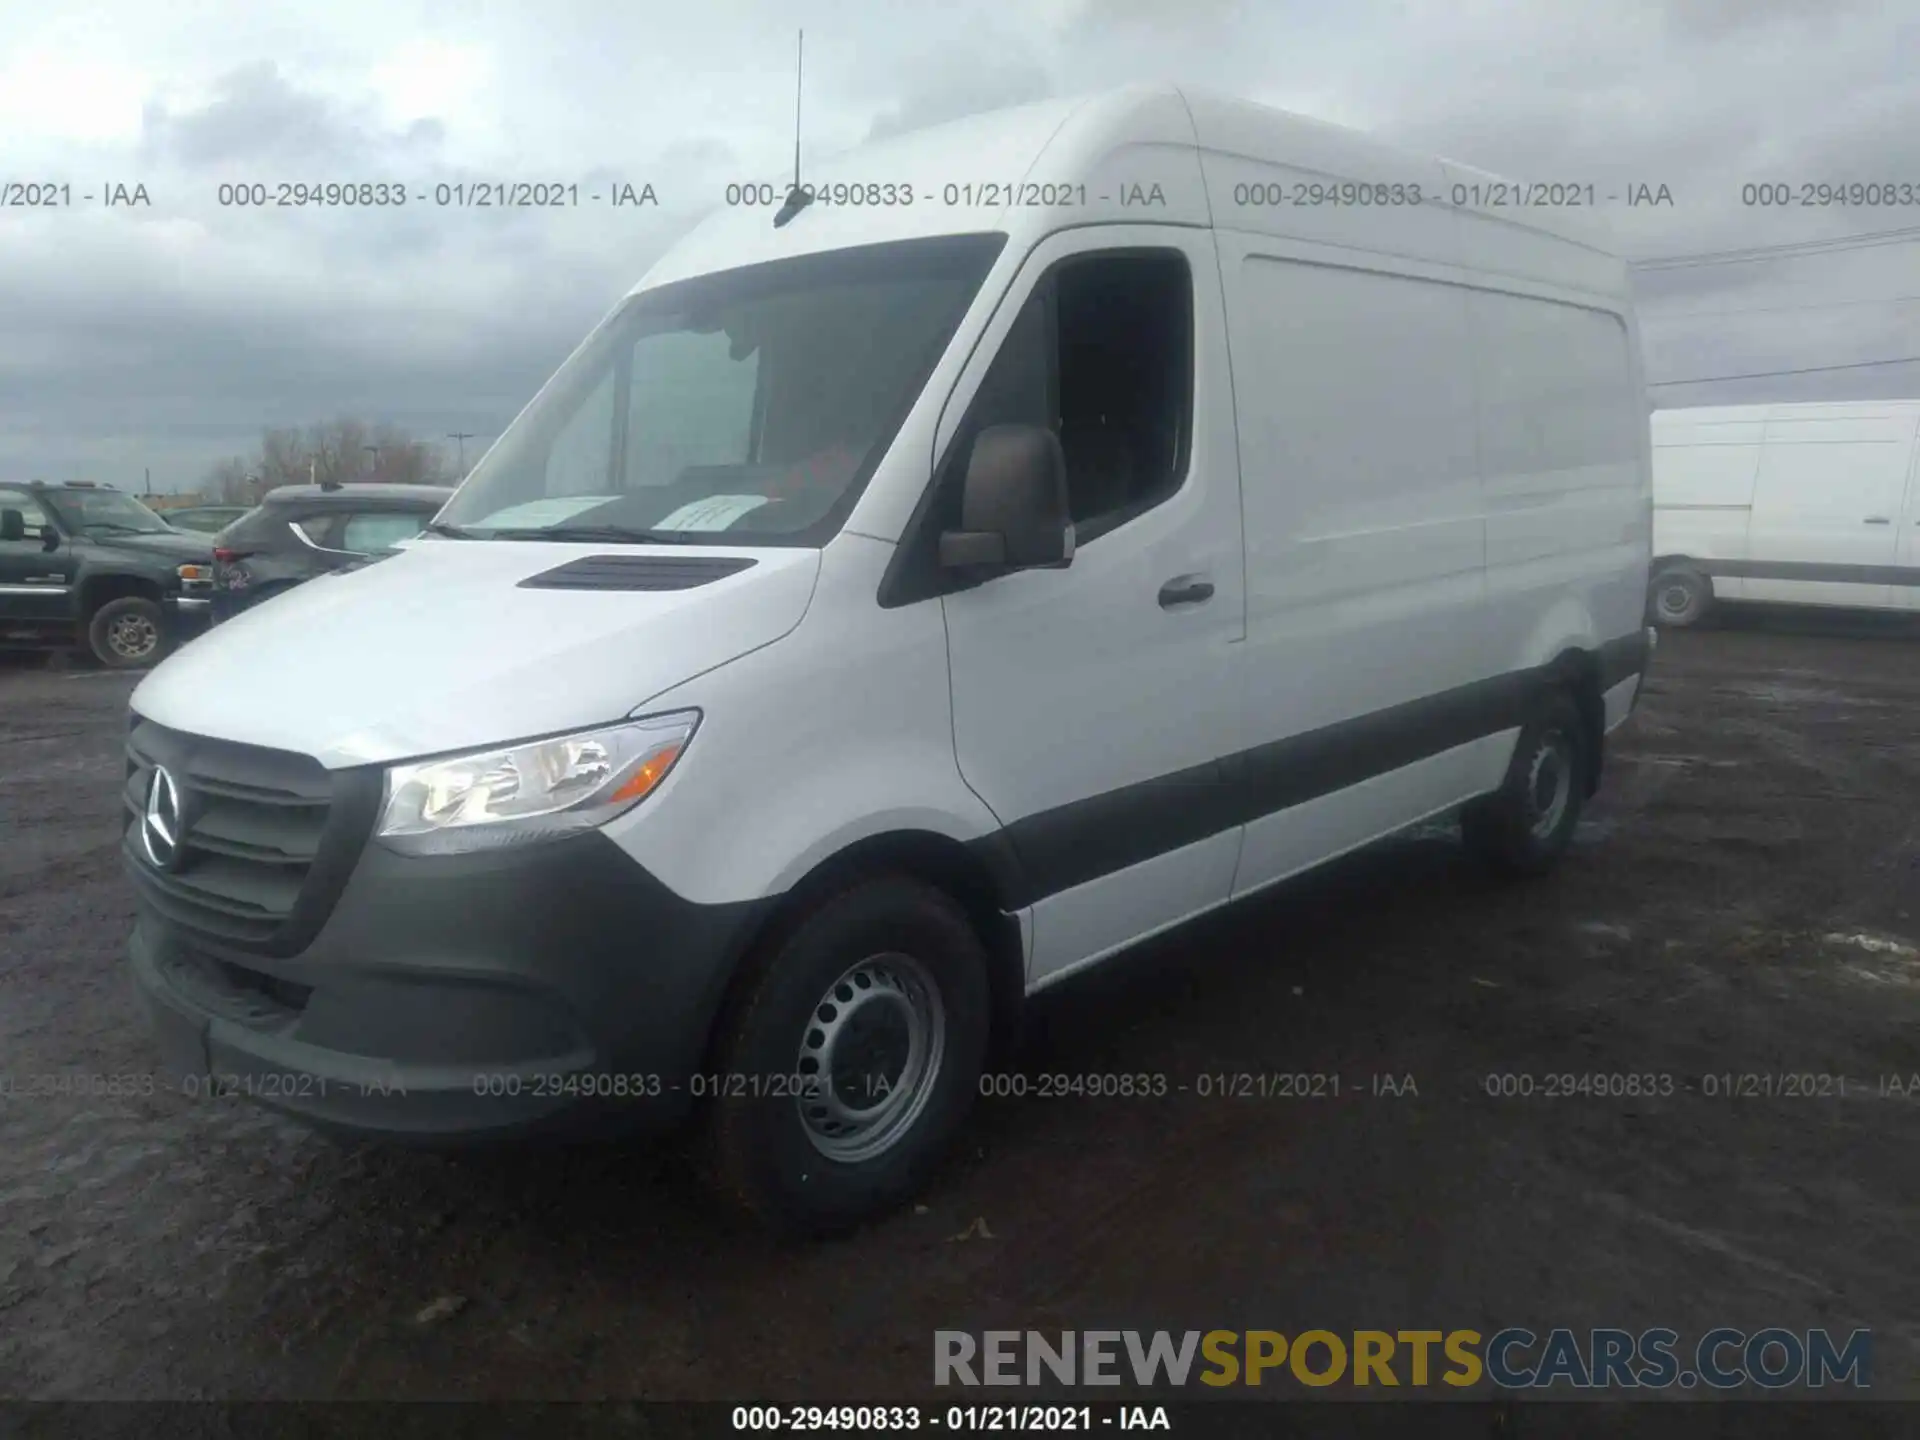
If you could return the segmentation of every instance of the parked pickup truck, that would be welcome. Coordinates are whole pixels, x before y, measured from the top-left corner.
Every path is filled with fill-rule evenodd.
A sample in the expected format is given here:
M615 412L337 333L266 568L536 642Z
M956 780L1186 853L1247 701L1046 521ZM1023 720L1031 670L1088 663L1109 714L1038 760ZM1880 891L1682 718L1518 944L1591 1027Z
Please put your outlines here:
M110 669L134 669L154 664L187 635L205 626L210 610L213 559L211 537L177 531L132 496L107 486L77 482L52 483L0 483L0 648L84 648Z

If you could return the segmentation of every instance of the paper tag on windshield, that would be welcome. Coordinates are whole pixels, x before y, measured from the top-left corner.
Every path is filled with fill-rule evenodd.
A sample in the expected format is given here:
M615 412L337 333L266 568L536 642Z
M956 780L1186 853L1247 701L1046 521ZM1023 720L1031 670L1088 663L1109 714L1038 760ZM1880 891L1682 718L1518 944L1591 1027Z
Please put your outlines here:
M742 516L769 503L769 497L757 495L718 495L691 503L676 510L654 524L651 528L662 530L712 531L725 530Z
M497 528L518 527L538 528L556 524L580 512L605 503L615 497L611 494L553 497L517 504L491 514L479 523Z

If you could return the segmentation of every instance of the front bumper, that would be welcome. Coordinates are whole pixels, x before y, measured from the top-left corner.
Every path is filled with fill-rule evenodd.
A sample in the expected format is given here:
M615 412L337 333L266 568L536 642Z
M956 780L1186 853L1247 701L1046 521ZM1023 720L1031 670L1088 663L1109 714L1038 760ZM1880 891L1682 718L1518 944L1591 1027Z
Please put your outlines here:
M213 595L210 588L204 591L198 590L180 593L166 597L162 603L173 629L179 634L191 634L205 629L212 623Z
M170 918L144 884L129 953L133 977L174 1083L199 1097L253 1099L330 1131L427 1143L469 1142L536 1134L569 1137L657 1132L672 1127L689 1109L695 1071L731 972L762 909L759 904L705 906L682 900L597 832L514 849L451 857L407 857L366 844L322 926L297 952L281 955L214 939ZM151 863L140 851L137 825L129 829L125 861L135 872Z

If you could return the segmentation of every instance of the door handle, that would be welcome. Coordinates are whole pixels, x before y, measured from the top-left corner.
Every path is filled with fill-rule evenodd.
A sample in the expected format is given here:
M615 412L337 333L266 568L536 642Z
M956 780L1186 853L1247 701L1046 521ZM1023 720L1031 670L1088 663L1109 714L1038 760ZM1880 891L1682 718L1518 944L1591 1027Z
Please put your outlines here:
M1215 588L1211 581L1196 575L1185 575L1169 580L1162 586L1158 594L1158 603L1163 608L1172 608L1177 606L1203 603L1212 597Z
M1888 517L1880 517L1876 516L1866 518L1863 523L1871 525L1886 525L1892 523Z

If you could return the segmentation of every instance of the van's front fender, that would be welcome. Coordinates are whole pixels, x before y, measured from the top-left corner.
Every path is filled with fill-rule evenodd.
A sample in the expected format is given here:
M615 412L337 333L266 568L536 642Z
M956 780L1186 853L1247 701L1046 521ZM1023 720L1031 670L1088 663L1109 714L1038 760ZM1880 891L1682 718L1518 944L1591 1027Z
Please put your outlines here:
M681 759L656 793L606 828L610 838L677 894L699 903L733 903L782 894L820 864L853 845L886 832L913 831L967 844L999 830L995 816L962 779L954 754L945 629L938 600L883 610L874 599L890 545L846 534L835 541L806 618L785 638L651 698L645 711L699 708L702 723Z

